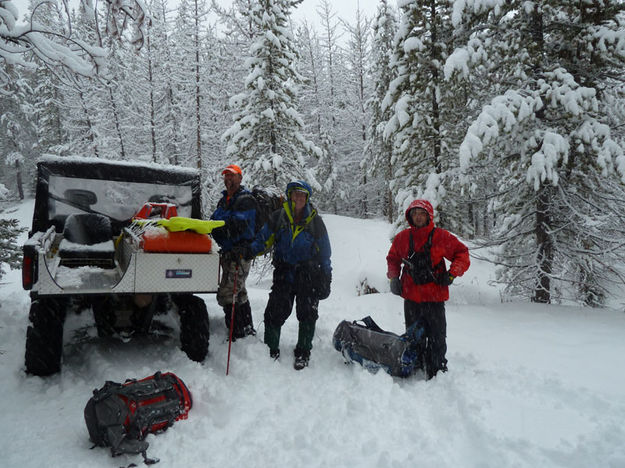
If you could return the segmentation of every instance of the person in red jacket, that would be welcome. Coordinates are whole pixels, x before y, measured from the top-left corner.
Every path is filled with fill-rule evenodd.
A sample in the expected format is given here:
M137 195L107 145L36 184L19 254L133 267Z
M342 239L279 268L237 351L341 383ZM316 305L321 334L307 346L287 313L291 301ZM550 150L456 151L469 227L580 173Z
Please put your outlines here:
M434 214L432 205L426 200L414 200L404 214L411 227L400 232L395 237L387 256L388 274L392 293L405 298L404 305L405 326L407 330L416 323L423 328L426 340L424 358L425 371L428 379L434 377L438 371L447 372L446 349L446 322L444 301L449 299L449 286L455 277L462 276L469 267L470 263L468 248L452 234L445 230L434 226L433 218ZM447 271L444 258L451 262Z

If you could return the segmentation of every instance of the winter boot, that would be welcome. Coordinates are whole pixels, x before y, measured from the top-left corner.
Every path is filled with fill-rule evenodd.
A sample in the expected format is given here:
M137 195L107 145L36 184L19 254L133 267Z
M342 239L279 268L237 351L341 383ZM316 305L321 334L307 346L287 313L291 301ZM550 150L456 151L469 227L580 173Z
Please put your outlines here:
M314 336L316 321L312 320L313 321L300 321L298 331L298 340L295 348L304 351L310 351L312 348L312 343Z
M238 304L236 306L236 312L235 321L239 322L237 328L240 334L237 338L242 338L249 335L254 336L256 335L256 331L253 326L251 307L248 300L244 303Z
M274 327L270 325L266 324L264 334L264 340L265 344L269 347L270 351L270 357L276 360L279 356L279 345L281 329L280 327Z
M233 310L232 304L225 305L223 308L225 316L224 319L226 328L229 334L231 325L233 327L232 334L232 341L235 341L239 334L237 328L236 313L235 309L235 320L236 321L232 322L232 308Z
M296 370L301 370L308 366L310 357L310 350L303 350L295 347L294 354L295 355L294 368Z

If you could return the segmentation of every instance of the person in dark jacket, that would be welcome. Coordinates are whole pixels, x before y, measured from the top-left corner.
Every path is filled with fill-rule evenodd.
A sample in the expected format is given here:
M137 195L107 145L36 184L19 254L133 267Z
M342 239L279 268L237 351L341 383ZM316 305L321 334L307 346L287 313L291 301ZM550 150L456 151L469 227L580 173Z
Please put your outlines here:
M265 329L264 340L269 348L271 358L278 359L280 352L279 345L281 328L291 313L294 302L296 302L296 315L299 322L298 338L294 353L295 357L294 368L299 371L308 365L318 313L319 300L327 298L330 294L331 272L331 248L325 224L310 202L312 192L311 188L306 182L297 180L288 184L286 190L286 199L281 210L276 210L257 235L246 256L250 258L266 251L273 246L273 263L274 267L273 282L264 316Z
M423 328L426 339L424 361L427 378L431 379L440 371L447 371L446 346L446 323L444 302L449 298L449 286L455 277L462 276L469 267L470 263L468 248L452 234L441 228L435 227L433 221L434 213L432 205L426 200L414 200L404 214L411 227L400 232L395 237L387 256L387 275L391 283L391 292L404 298L404 311L406 330L416 323ZM444 258L451 262L447 272Z
M237 250L253 241L255 232L256 201L251 193L242 184L242 171L238 165L232 164L221 171L224 179L225 191L210 219L225 221L225 225L212 231L212 236L220 247L220 258L222 274L217 293L218 304L224 308L226 328L230 329L233 309L233 296L236 280L236 297L234 297L234 320L232 332L233 340L256 334L253 324L252 313L247 294L245 282L249 273L251 262L241 257Z

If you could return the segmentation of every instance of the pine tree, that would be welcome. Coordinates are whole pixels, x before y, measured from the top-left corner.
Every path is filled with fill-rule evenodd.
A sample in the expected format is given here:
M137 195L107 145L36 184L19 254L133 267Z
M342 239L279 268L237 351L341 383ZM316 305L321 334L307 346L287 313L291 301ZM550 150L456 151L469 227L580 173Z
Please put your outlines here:
M416 0L411 2L403 2L401 22L395 40L395 51L392 65L396 76L390 85L382 110L390 109L393 114L386 126L384 136L393 140L395 154L394 171L391 183L391 190L396 193L397 213L396 223L398 228L404 221L404 211L413 198L427 198L439 212L439 225L461 233L465 222L458 214L456 203L461 198L454 193L453 177L458 165L456 151L461 141L466 117L467 94L457 83L446 79L444 68L448 58L459 44L458 26L452 22L453 4L439 0Z
M21 247L17 244L16 240L20 233L26 230L19 227L19 220L15 219L0 219L0 280L6 272L5 265L7 265L12 269L19 269L21 266L21 262L22 256ZM2 187L0 183L0 188Z
M492 205L497 217L497 231L492 243L499 246L499 279L506 284L508 293L543 303L572 298L588 305L602 305L615 282L623 283L623 278L614 267L625 260L622 237L625 226L625 157L615 129L623 125L622 115L614 114L614 98L622 91L624 7L620 1L588 2L516 2L509 3L498 14L499 22L483 33L504 48L508 57L500 63L501 81L507 85L505 92L491 100L471 125L461 148L462 165L470 175L472 164L493 166L501 175L492 194Z
M0 94L0 139L0 152L3 156L0 165L8 169L2 171L6 178L0 179L14 188L20 200L25 198L24 173L30 173L34 165L37 140L34 115L35 111L33 92L28 79L28 74L23 74L19 68L12 68L8 67L6 71L11 78L7 94ZM7 177L11 177L10 182Z
M393 222L395 214L392 192L389 185L393 174L393 146L389 139L384 139L383 134L384 126L391 117L389 109L383 110L383 100L393 78L393 72L391 66L393 39L397 29L396 14L388 4L388 0L381 0L373 26L372 55L371 61L372 65L371 74L374 90L371 98L367 101L370 117L367 127L366 143L362 165L371 177L377 176L381 181L381 187L379 191L380 203L382 207L382 212L389 222Z
M343 125L347 126L343 141L350 144L344 152L346 163L353 168L353 187L349 187L357 209L357 214L366 217L377 209L373 203L378 190L369 180L366 169L359 163L362 161L367 137L366 129L369 115L366 103L371 95L369 58L370 54L370 37L371 21L364 16L358 6L356 13L356 20L354 26L343 21L348 37L347 49L345 55L347 66L345 89L347 99L345 108L341 113Z
M314 188L319 187L311 172L305 172L306 159L315 153L320 154L320 149L302 136L303 121L297 110L296 86L302 79L295 68L298 57L288 24L290 9L299 4L302 0L258 0L248 13L258 32L258 36L251 46L248 64L251 71L246 78L244 92L231 98L231 104L239 109L235 122L224 134L227 144L227 155L238 157L252 182L281 188L293 179L305 178Z
M172 95L171 99L174 106L180 139L180 153L179 164L203 169L204 154L202 147L203 124L202 119L207 90L201 86L204 69L204 48L211 46L204 31L203 23L206 19L208 12L206 4L203 0L183 0L179 5L172 35L171 63Z
M324 180L321 206L336 213L349 213L356 214L358 205L348 198L350 193L354 194L358 181L357 177L344 178L340 186L336 183L338 174L351 174L353 161L344 156L352 148L351 141L346 136L347 129L344 123L345 111L348 101L344 86L348 81L343 51L340 45L342 33L341 23L336 19L336 14L328 0L320 0L317 11L321 25L320 32L321 69L318 82L320 101L320 106L313 111L319 116L322 137L321 141L323 153L316 169L318 180Z
M45 24L40 23L32 11L25 28L20 26L16 8L11 0L0 1L0 63L12 64L33 69L33 55L50 67L62 70L74 76L91 77L100 74L104 51L93 44L73 35L72 17L68 12L65 19L68 27L61 29L47 28ZM106 0L104 4L108 20L107 30L113 37L122 38L124 31L131 42L138 48L142 47L146 19L142 0ZM10 76L4 67L0 67L0 90L10 83ZM88 9L93 6L91 0L81 0L80 4ZM42 6L40 1L36 7Z

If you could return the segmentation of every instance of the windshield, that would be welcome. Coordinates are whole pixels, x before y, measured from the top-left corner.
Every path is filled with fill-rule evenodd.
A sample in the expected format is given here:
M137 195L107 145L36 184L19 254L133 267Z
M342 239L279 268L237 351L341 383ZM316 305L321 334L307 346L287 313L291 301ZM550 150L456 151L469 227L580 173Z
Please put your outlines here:
M171 203L177 206L178 216L191 217L192 186L183 186L102 180L67 177L51 175L49 179L49 187L48 220L60 220L71 214L87 212L104 214L114 220L121 221L128 221L147 201Z

